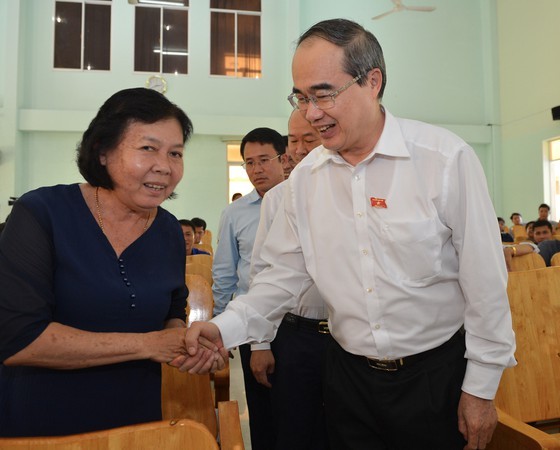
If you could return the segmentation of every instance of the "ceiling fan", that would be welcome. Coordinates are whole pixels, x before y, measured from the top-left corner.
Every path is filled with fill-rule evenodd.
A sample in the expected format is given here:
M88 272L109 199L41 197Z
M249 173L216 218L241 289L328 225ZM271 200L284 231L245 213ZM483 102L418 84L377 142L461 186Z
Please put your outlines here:
M382 18L390 14L398 12L406 11L429 12L434 11L437 7L425 6L407 6L402 3L402 0L391 0L395 6L390 10L386 12L373 17L372 16L372 20L377 20Z

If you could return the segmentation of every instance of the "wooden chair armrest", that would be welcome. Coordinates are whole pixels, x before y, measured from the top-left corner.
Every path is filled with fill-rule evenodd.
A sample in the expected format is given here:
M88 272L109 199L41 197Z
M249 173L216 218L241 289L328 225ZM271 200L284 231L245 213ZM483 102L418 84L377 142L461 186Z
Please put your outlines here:
M487 446L487 450L560 450L560 439L546 433L522 422L516 419L504 412L498 409L498 424L493 436L491 443Z
M220 444L221 450L245 450L241 429L239 410L237 401L218 402L218 421Z

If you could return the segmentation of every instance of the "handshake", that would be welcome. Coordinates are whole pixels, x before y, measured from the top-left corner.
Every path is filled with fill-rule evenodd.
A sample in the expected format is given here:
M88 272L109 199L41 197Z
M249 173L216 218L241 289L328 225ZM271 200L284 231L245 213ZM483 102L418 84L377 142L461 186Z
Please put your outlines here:
M174 328L164 330L164 332L170 332L174 335L178 335L179 330L181 330L179 336L182 343L176 343L175 350L168 354L166 359L159 362L165 362L183 372L188 372L192 374L203 374L216 371L224 368L229 358L229 354L228 350L224 348L220 332L218 328L215 324L208 322L194 322L187 330Z

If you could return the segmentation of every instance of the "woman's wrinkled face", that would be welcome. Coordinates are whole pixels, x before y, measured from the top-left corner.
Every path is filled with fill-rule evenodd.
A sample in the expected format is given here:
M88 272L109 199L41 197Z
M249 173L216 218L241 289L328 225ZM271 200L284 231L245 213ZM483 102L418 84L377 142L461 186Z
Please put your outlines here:
M114 192L123 203L133 210L151 209L158 206L171 195L183 175L183 155L184 149L182 128L176 119L170 118L150 124L139 122L132 122L126 129L120 142L116 148L100 156L101 164L105 165L114 185Z

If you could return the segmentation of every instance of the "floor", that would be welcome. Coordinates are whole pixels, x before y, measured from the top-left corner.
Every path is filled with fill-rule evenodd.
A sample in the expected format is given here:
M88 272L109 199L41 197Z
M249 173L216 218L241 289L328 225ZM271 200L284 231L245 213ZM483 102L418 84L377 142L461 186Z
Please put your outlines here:
M230 360L230 400L237 400L238 402L242 432L245 446L245 450L251 450L250 434L249 429L249 419L245 395L245 391L241 364L241 360L239 355L239 351L237 349L233 351L234 358Z

